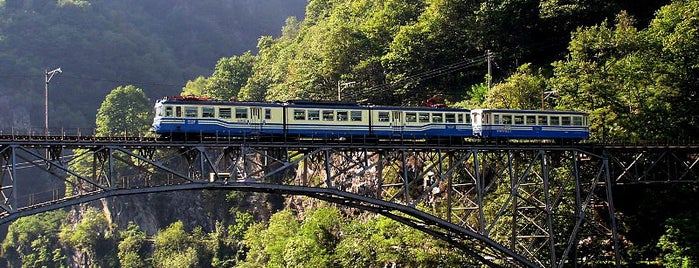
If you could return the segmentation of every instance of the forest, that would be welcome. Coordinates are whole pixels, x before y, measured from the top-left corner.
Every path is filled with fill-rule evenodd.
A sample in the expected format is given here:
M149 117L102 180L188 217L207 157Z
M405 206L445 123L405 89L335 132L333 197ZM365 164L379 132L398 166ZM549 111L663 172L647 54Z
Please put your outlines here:
M442 94L450 107L582 110L590 114L592 142L684 141L699 138L697 88L699 84L699 0L602 1L598 0L308 0L303 17L291 16L277 26L280 34L259 36L256 46L222 55L193 55L190 47L216 46L203 31L178 32L170 38L193 41L163 51L143 44L162 44L150 34L160 30L153 21L127 22L134 35L120 40L138 50L132 58L95 51L82 55L95 65L119 63L127 69L82 66L87 69L115 73L92 73L90 77L122 77L92 85L107 95L93 106L96 135L139 132L148 135L153 99L165 94L197 95L223 99L280 101L290 99L335 100L339 92L343 100L368 103L413 106L434 95ZM121 197L23 218L11 223L2 245L2 258L11 267L71 267L81 263L93 267L466 267L474 262L444 242L386 218L306 198L254 193L206 191L195 193L172 193ZM623 239L622 256L625 267L694 267L699 266L699 196L696 184L618 186L614 188ZM61 0L52 5L31 1L0 1L0 78L10 65L36 69L52 63L24 57L21 49L30 45L21 41L31 30L18 35L8 31L21 20L34 21L35 28L52 24L34 17L40 14L71 12L81 15L55 18L74 20L54 37L70 47L77 39L86 44L104 41L109 29L96 29L89 34L76 26L94 23L97 7L113 12L106 20L124 15L101 1ZM174 67L214 60L211 75L196 74L194 64L173 74ZM88 111L67 111L62 119L80 118L86 125L93 117ZM32 126L36 115L26 115L32 120L3 119ZM179 83L158 81L187 81L175 92L163 89ZM7 91L11 98L34 98L18 92ZM157 60L155 52L171 53L166 61ZM9 88L14 77L0 80L0 87ZM211 2L203 1L210 12L221 11ZM487 75L487 59L491 59L492 73ZM77 126L57 119L56 125ZM87 81L64 79L72 85ZM157 27L146 32L139 27ZM141 84L127 81L156 81Z

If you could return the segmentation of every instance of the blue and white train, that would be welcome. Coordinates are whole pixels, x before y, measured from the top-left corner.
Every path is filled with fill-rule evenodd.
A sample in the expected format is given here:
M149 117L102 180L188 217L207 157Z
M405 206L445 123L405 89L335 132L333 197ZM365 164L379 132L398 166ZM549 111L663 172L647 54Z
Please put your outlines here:
M369 106L352 103L300 101L276 102L250 102L224 101L188 96L177 96L160 99L155 104L154 132L164 137L177 138L192 137L242 137L265 136L320 138L340 138L363 137L417 139L450 138L462 139L466 138L503 139L541 139L580 140L589 138L588 115L580 112L508 110L464 109L424 107Z

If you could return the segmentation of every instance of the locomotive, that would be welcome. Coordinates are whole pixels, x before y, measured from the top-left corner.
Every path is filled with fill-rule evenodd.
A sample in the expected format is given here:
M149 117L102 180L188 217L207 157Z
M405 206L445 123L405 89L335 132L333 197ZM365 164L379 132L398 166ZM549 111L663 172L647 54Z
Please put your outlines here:
M191 96L177 96L162 98L155 103L155 116L153 124L153 131L162 137L176 138L191 137L245 137L262 136L323 138L324 139L362 137L416 139L454 138L507 139L535 139L580 140L589 138L589 127L588 116L585 112L563 111L487 109L477 109L471 110L438 106L432 107L413 107L362 105L348 102L293 101L279 102L249 102L217 100Z

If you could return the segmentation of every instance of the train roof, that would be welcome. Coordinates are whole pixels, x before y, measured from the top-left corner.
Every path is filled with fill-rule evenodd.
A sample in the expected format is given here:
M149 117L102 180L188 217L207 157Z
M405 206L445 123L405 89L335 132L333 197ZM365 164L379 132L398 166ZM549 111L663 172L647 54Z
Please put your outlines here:
M259 102L247 101L225 100L219 100L210 98L193 96L174 96L170 97L165 97L157 101L159 104L166 104L215 105L246 106L260 106L273 107L284 106L304 108L317 108L321 109L325 108L342 109L366 109L370 108L376 110L389 110L412 111L439 111L466 112L470 110L457 108L437 107L415 106L411 107L401 106L375 105L367 105L354 102L330 101L295 100L289 100L285 102Z
M439 111L462 112L468 112L471 110L460 108L437 107L419 106L372 106L372 109L377 110L390 110L413 111L432 111L430 112Z
M471 111L480 112L491 112L500 113L519 114L517 113L526 114L570 114L583 115L587 115L587 113L586 112L576 111L542 110L520 110L500 109L475 109Z
M184 96L175 96L173 97L165 97L157 101L158 103L169 104L188 104L199 105L203 104L224 105L232 105L240 106L238 105L249 106L280 106L283 104L279 102L255 102L247 101L225 100L221 100L208 98L204 97Z

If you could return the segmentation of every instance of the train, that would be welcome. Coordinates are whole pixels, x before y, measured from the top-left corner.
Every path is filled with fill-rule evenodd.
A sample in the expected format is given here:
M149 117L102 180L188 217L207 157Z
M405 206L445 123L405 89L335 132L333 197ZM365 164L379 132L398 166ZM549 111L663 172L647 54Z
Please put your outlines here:
M366 105L349 102L334 102L294 100L282 102L253 102L226 100L220 100L191 96L175 96L158 99L155 104L155 115L153 123L153 132L162 137L174 139L192 137L290 137L331 139L362 137L413 139L473 139L566 140L580 141L589 138L589 118L587 113L574 111L528 110L482 109L463 109L440 106L424 107L413 107Z

